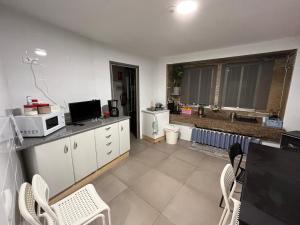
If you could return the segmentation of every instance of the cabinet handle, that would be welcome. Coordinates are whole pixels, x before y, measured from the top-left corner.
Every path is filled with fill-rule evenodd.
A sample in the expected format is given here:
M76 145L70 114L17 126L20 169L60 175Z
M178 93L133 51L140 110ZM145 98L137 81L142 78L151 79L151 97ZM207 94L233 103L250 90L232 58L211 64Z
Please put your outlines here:
M122 132L124 128L122 127L124 126L121 126L121 130Z
M107 131L111 129L111 127L106 127L105 130L107 130Z
M107 138L107 139L111 137L111 135L109 135L105 137Z
M74 149L76 149L78 147L77 142L74 142Z
M112 144L112 142L110 142L105 145L108 146Z
M110 155L112 153L112 149L111 151L107 152L107 155Z
M64 153L68 153L68 146L66 144L64 147Z

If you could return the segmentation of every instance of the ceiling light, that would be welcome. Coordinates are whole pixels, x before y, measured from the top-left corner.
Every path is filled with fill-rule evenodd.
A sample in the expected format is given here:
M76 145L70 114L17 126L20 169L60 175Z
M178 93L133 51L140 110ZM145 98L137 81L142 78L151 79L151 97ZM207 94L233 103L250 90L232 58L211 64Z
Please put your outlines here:
M176 11L181 14L188 14L192 13L197 10L198 6L198 3L194 0L184 0L180 2L179 3L176 7Z
M41 56L47 56L47 51L44 49L42 49L36 48L34 52L36 55Z

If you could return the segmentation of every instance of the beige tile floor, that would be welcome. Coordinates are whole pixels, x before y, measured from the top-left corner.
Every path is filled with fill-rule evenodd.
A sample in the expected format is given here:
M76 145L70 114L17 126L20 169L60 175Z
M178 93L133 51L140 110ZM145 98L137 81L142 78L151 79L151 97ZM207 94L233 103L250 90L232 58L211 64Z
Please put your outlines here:
M228 161L199 152L189 150L190 142L181 141L176 145L169 145L165 143L152 144L143 140L137 140L132 138L131 149L129 158L116 167L106 173L93 182L99 194L108 204L111 208L112 221L112 225L217 225L222 212L218 205L221 195L219 180L222 169Z

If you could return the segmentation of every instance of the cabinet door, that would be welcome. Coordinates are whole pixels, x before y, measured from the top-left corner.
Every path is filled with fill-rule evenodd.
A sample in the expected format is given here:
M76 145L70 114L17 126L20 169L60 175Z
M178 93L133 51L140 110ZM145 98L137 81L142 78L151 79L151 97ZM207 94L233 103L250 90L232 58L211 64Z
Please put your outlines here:
M74 175L73 168L71 151L70 146L70 142L69 138L65 138L57 141L52 142L38 146L33 149L33 154L30 156L35 158L34 160L37 165L35 173L40 174L45 180L49 186L50 190L50 197L54 196L73 184L74 184Z
M95 146L94 131L92 130L93 131L84 132L70 137L71 143L72 152L73 164L74 168L75 180L76 182L80 180L93 172L97 169L96 155Z
M124 154L126 152L130 150L130 131L129 120L126 120L119 122L119 131L120 149L120 154Z
M169 123L169 111L163 111L165 112L157 113L156 116L158 123L158 133L155 135L154 136L155 139L158 138L165 136L165 132L164 129Z
M97 155L97 162L98 168L99 168L110 162L119 156L119 138L118 127L118 123L115 123L110 125L96 129L95 132L96 147Z

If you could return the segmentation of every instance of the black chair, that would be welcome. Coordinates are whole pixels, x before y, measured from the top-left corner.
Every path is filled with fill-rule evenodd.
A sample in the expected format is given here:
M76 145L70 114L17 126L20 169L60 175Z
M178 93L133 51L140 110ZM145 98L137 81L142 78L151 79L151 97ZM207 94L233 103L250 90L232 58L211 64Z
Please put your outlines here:
M236 177L237 182L243 184L245 176L245 169L241 167L241 163L243 159L244 154L242 150L241 145L238 143L234 143L230 148L228 152L231 164L234 169L235 167L235 158L240 155L240 158L238 163L236 167L235 177Z
M238 143L234 143L229 149L228 153L232 167L237 169L236 170L235 173L236 181L242 184L243 184L245 177L245 169L241 167L241 163L243 159L243 155L244 155L240 144ZM235 166L235 158L238 156L240 156L240 158L238 162L237 166ZM222 195L219 205L219 207L222 207L223 200L223 196ZM232 186L231 187L232 189Z

